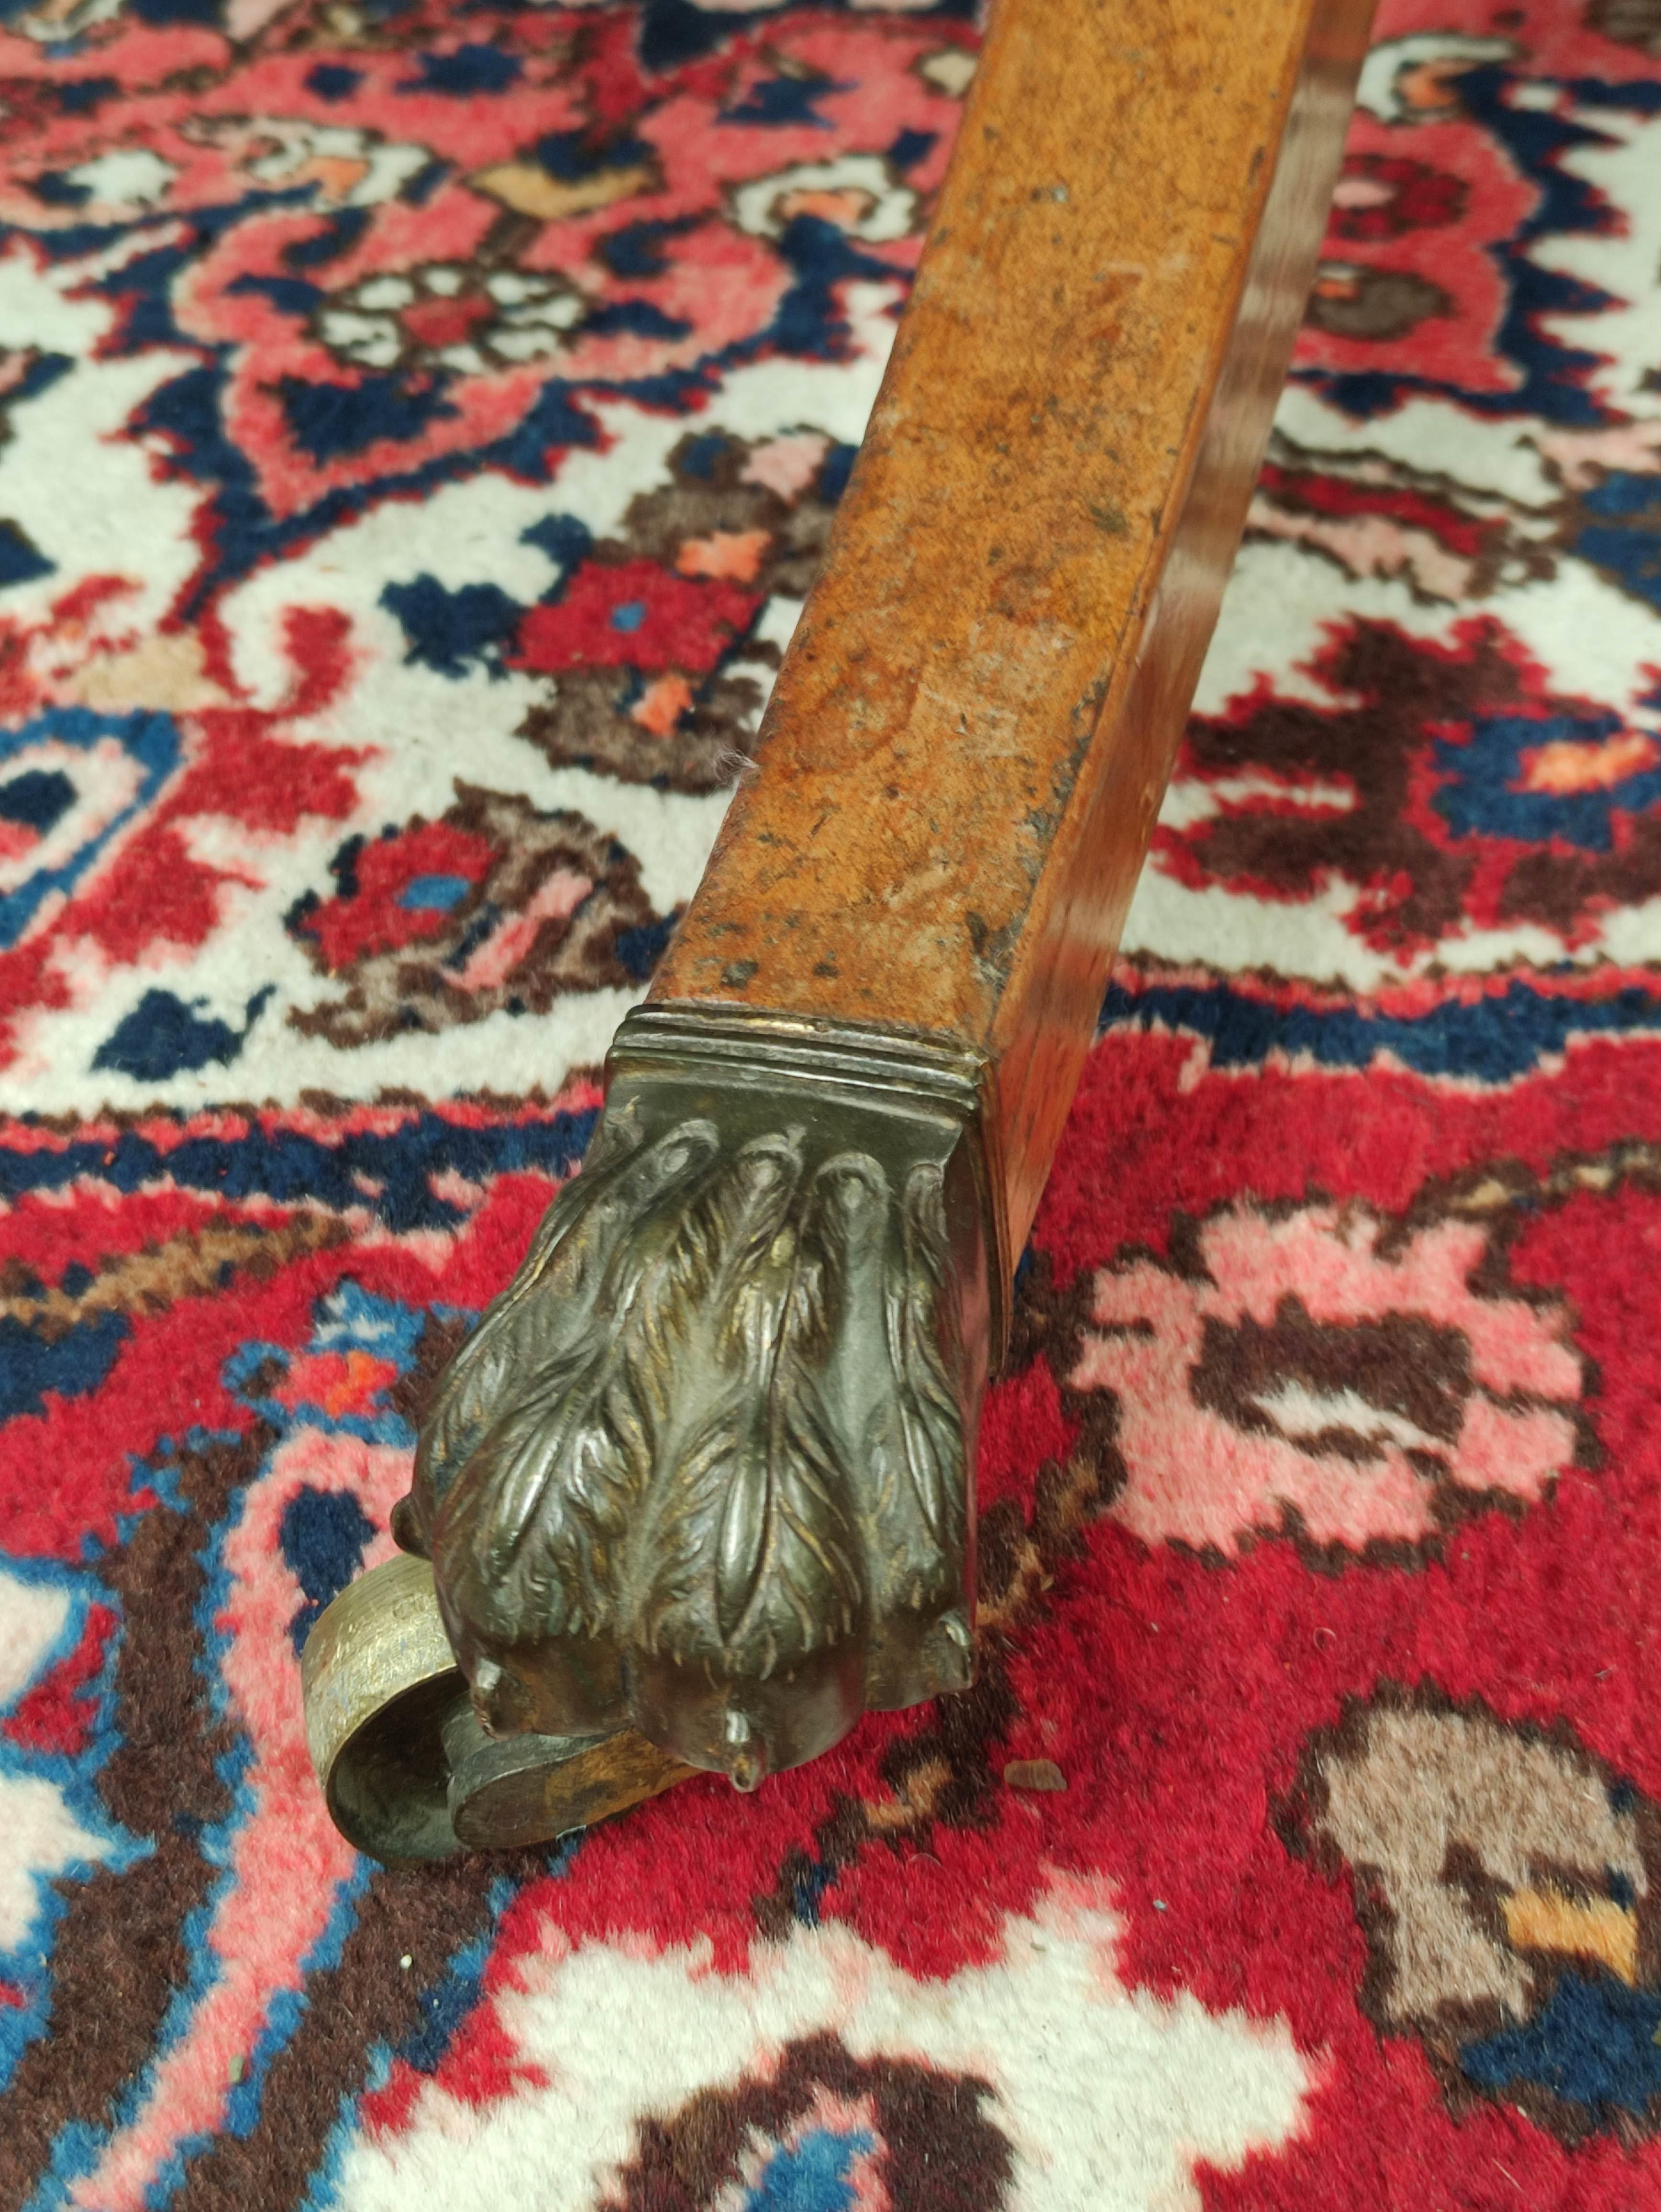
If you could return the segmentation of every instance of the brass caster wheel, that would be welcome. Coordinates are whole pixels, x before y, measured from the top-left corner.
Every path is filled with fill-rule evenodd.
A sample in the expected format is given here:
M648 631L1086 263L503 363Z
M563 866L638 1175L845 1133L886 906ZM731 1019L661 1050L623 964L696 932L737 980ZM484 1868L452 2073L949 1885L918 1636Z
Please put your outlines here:
M392 1866L435 1861L463 1850L534 1844L585 1826L658 1794L692 1771L632 1731L582 1737L490 1736L475 1716L470 1687L450 1645L435 1601L431 1567L424 1559L403 1554L357 1577L320 1615L307 1641L301 1664L308 1747L332 1820L354 1846Z
M634 1730L583 1737L557 1737L529 1734L496 1739L486 1735L470 1703L445 1724L445 1744L452 1762L447 1803L460 1846L472 1850L532 1844L592 1825L658 1794L697 1771L672 1758Z

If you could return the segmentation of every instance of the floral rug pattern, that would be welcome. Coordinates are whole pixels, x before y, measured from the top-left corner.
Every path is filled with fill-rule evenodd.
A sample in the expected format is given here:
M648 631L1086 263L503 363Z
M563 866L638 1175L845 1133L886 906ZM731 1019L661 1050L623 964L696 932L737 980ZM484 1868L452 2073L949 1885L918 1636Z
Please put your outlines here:
M976 61L969 9L657 0L0 0L0 2211L539 2206L683 2212L1626 2206L1661 2201L1661 9L1653 0L1384 0L1299 354L1092 1060L1019 1278L1013 1355L989 1404L980 1470L980 1680L964 1698L879 1721L750 1800L708 1778L548 1850L394 1874L358 1860L329 1826L305 1760L295 1656L312 1620L386 1537L432 1382L584 1151L605 1044L648 979L745 765L875 392Z

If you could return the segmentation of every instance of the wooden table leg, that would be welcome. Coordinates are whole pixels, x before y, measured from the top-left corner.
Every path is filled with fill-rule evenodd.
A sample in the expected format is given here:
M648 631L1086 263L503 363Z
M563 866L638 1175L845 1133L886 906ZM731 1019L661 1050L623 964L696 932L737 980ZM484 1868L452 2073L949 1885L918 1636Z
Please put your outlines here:
M583 1173L555 1205L523 1269L453 1364L423 1438L399 1538L433 1560L438 1606L486 1727L567 1739L624 1729L744 1786L826 1748L861 1715L962 1686L972 1677L974 1431L1012 1276L1059 1139L1217 608L1311 274L1372 9L1366 0L1000 0L895 356L745 784L648 1000L618 1032L604 1121Z

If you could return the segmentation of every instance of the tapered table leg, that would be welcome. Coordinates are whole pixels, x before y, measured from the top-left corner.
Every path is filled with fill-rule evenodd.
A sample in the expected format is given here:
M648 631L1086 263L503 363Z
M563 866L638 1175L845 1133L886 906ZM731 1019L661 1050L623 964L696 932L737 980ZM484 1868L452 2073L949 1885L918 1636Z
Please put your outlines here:
M623 1729L743 1786L826 1748L862 1713L963 1686L973 1669L973 1457L978 1404L1000 1344L1007 1293L1071 1100L1239 532L1312 270L1372 8L1363 0L1001 0L891 368L746 780L645 1006L625 1020L611 1054L605 1115L582 1174L555 1205L524 1267L453 1364L423 1439L399 1540L432 1560L437 1607L485 1729L586 1741Z

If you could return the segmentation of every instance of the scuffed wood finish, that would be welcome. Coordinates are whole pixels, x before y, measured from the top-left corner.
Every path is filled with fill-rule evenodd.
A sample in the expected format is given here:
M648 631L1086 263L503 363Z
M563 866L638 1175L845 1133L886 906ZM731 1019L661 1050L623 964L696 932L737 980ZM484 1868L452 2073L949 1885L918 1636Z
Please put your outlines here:
M988 1247L1007 1271L1036 1210L1199 669L1311 270L1370 9L1354 0L1001 0L916 291L818 583L780 678L755 776L740 793L651 998L618 1032L605 1111L583 1173L560 1195L518 1278L455 1360L429 1413L395 1533L420 1558L376 1569L328 1608L306 1648L309 1735L338 1823L393 1859L540 1836L654 1793L690 1766L726 1772L742 1790L830 1747L868 1710L912 1705L973 1679L974 1441L995 1324Z
M1025 1239L1077 1079L1237 540L1311 273L1372 9L1364 0L1000 0L912 301L816 587L780 677L753 776L739 795L651 997L916 1027L958 1039L989 1059L1009 1250Z

